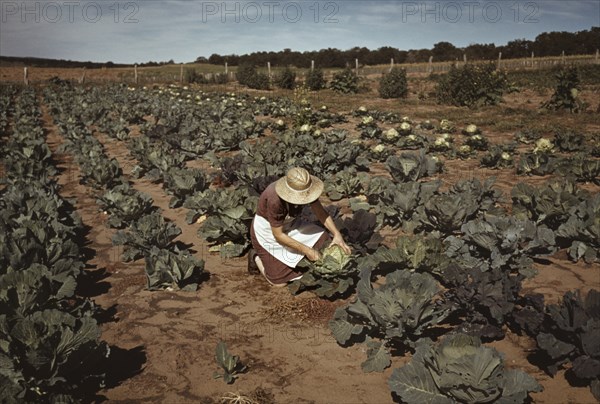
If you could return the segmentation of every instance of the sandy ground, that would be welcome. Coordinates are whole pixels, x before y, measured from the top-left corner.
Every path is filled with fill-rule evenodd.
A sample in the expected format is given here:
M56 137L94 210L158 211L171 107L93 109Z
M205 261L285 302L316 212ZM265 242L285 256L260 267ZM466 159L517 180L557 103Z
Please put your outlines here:
M185 224L185 209L168 209L169 196L157 185L143 179L130 179L135 188L150 195L165 217L175 222L183 230L179 240L190 245L206 263L207 278L197 292L147 292L143 261L125 264L120 261L121 247L112 246L111 238L115 231L106 226L106 216L100 212L91 189L79 184L79 169L68 154L54 154L61 172L58 179L63 197L76 198L75 205L89 231L87 247L94 252L88 270L94 281L88 292L95 302L113 314L102 326L102 339L112 345L122 360L115 365L116 376L100 394L112 402L196 403L217 401L228 393L237 392L253 397L257 402L299 403L392 403L387 381L393 369L407 362L409 357L394 357L392 366L382 373L364 374L359 365L366 357L364 344L343 348L337 345L326 324L333 311L345 301L330 302L318 299L309 293L293 297L286 288L270 288L262 278L246 274L246 258L223 260L216 254L209 253L206 244L196 234L197 226ZM571 387L565 379L563 370L552 379L526 360L534 345L532 339L508 333L506 339L492 344L505 355L506 366L522 368L536 378L544 388L544 392L532 394L534 403L595 403L588 388ZM572 264L562 252L549 259L549 265L536 265L540 275L524 284L524 290L544 293L548 302L556 302L568 290L600 288L600 265ZM497 175L497 186L507 193L518 179L511 170L483 170L478 168L476 160L450 162L442 179L451 183L461 177ZM218 368L214 358L215 348L219 339L226 342L231 353L238 355L249 368L232 386L212 377ZM134 164L125 145L100 133L95 133L110 157L116 157L127 176ZM51 148L54 152L63 140L45 106L43 120ZM543 179L530 180L542 184ZM503 141L501 134L494 141ZM589 186L597 193L598 187Z

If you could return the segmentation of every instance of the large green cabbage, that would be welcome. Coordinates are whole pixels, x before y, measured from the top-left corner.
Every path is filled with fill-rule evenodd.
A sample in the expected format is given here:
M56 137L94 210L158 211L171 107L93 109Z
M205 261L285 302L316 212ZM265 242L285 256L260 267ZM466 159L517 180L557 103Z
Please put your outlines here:
M501 355L493 348L483 346L479 338L463 334L455 334L446 338L437 346L422 344L418 347L410 362L401 368L395 369L388 383L392 391L408 404L437 403L443 404L462 403L525 403L530 392L540 392L542 388L533 377L520 370L504 368Z

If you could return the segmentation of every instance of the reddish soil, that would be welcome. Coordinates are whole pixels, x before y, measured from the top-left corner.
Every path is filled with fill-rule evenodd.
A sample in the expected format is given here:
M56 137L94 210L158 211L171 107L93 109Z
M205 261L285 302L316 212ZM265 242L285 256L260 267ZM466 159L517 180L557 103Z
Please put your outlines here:
M143 262L123 264L120 259L122 248L110 244L114 231L106 226L106 217L95 204L96 193L79 183L79 169L68 154L55 154L61 172L59 179L64 197L76 199L75 205L85 225L89 226L88 247L95 252L87 270L103 279L96 285L100 291L92 298L99 306L116 310L114 321L103 323L102 339L134 356L142 368L138 373L100 392L111 402L148 402L181 403L215 402L234 392L244 395L253 402L302 403L390 403L392 399L387 383L393 369L407 362L409 357L394 357L392 366L382 373L363 374L359 364L366 358L366 346L358 344L345 349L337 345L326 325L333 312L344 301L330 302L321 300L308 293L293 297L286 288L271 288L261 277L246 274L246 258L223 260L217 254L209 253L205 242L196 235L198 225L186 225L185 220L186 209L168 209L169 196L157 185L143 179L130 179L135 188L150 195L166 217L183 229L179 240L192 246L197 256L205 260L208 277L196 292L147 292ZM505 354L506 366L524 369L542 384L544 392L532 394L534 403L595 403L588 388L570 386L561 371L552 379L526 360L534 345L532 339L508 333L506 338L492 345ZM549 302L556 302L567 290L600 288L600 265L573 264L563 252L549 259L549 265L537 265L538 275L524 284L525 291L542 292ZM441 177L450 184L462 177L498 176L497 184L507 195L514 183L528 179L515 176L513 170L481 170L475 160L457 161L447 163L448 173ZM229 351L240 356L249 369L232 386L212 377L218 369L214 356L218 340L226 341ZM95 132L109 156L117 158L125 174L129 174L134 164L124 144ZM51 148L54 152L63 141L45 106L43 119ZM494 142L510 139L513 135L497 133ZM591 191L598 192L598 187L588 185ZM531 179L535 183L541 183L541 179Z

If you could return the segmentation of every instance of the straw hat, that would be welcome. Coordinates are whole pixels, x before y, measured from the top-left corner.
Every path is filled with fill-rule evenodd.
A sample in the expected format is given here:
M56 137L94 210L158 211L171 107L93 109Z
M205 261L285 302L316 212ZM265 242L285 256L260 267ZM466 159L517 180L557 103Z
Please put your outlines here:
M276 192L280 198L290 203L298 205L302 205L311 203L318 199L322 192L324 187L322 181L316 177L309 174L306 169L296 167L288 170L286 176L281 178L277 181L275 186Z

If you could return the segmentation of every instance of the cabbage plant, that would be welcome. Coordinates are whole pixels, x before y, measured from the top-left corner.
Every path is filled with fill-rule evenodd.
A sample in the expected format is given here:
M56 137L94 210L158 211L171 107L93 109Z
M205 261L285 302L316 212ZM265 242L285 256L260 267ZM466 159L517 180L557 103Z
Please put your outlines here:
M133 223L127 231L119 230L112 238L113 245L124 245L125 247L121 258L125 262L133 261L143 257L145 253L149 253L152 247L165 248L169 247L175 238L181 234L181 229L172 222L166 221L160 212L154 212L143 216L138 220Z
M99 206L110 215L107 223L110 227L117 228L122 228L129 225L146 213L149 213L153 208L153 201L151 197L145 194L139 192L127 184L123 184L114 187L96 200Z
M345 307L339 307L329 325L335 338L340 345L347 345L358 340L366 340L368 347L368 359L361 365L364 372L382 371L391 364L390 348L395 347L401 348L414 347L417 341L424 336L427 330L443 322L451 311L439 301L439 287L431 275L410 272L399 268L385 276L385 283L375 289L371 282L372 269L366 268L361 271L360 279L357 286L357 298Z
M312 290L317 296L330 298L336 296L346 294L355 283L356 279L356 267L353 257L345 253L339 245L332 244L321 251L321 258L313 263L306 260L303 263L307 270L300 279L293 282L289 285L290 291L295 294L305 290Z
M198 287L204 267L204 261L196 258L187 250L181 251L177 249L173 251L154 247L145 255L145 270L147 278L147 286L149 290L168 289L166 288L178 289L186 291L195 291Z
M423 149L421 149L418 154L414 153L403 153L399 156L390 156L386 161L386 166L395 180L401 182L416 181L421 178L431 176L442 171L442 164L437 160L427 155Z
M462 403L526 403L529 399L529 393L542 391L542 386L532 377L519 369L506 369L501 354L493 348L483 346L479 338L463 334L455 334L447 337L435 346L425 343L418 346L410 362L402 367L394 370L388 382L390 389L407 404L435 403L445 404Z

